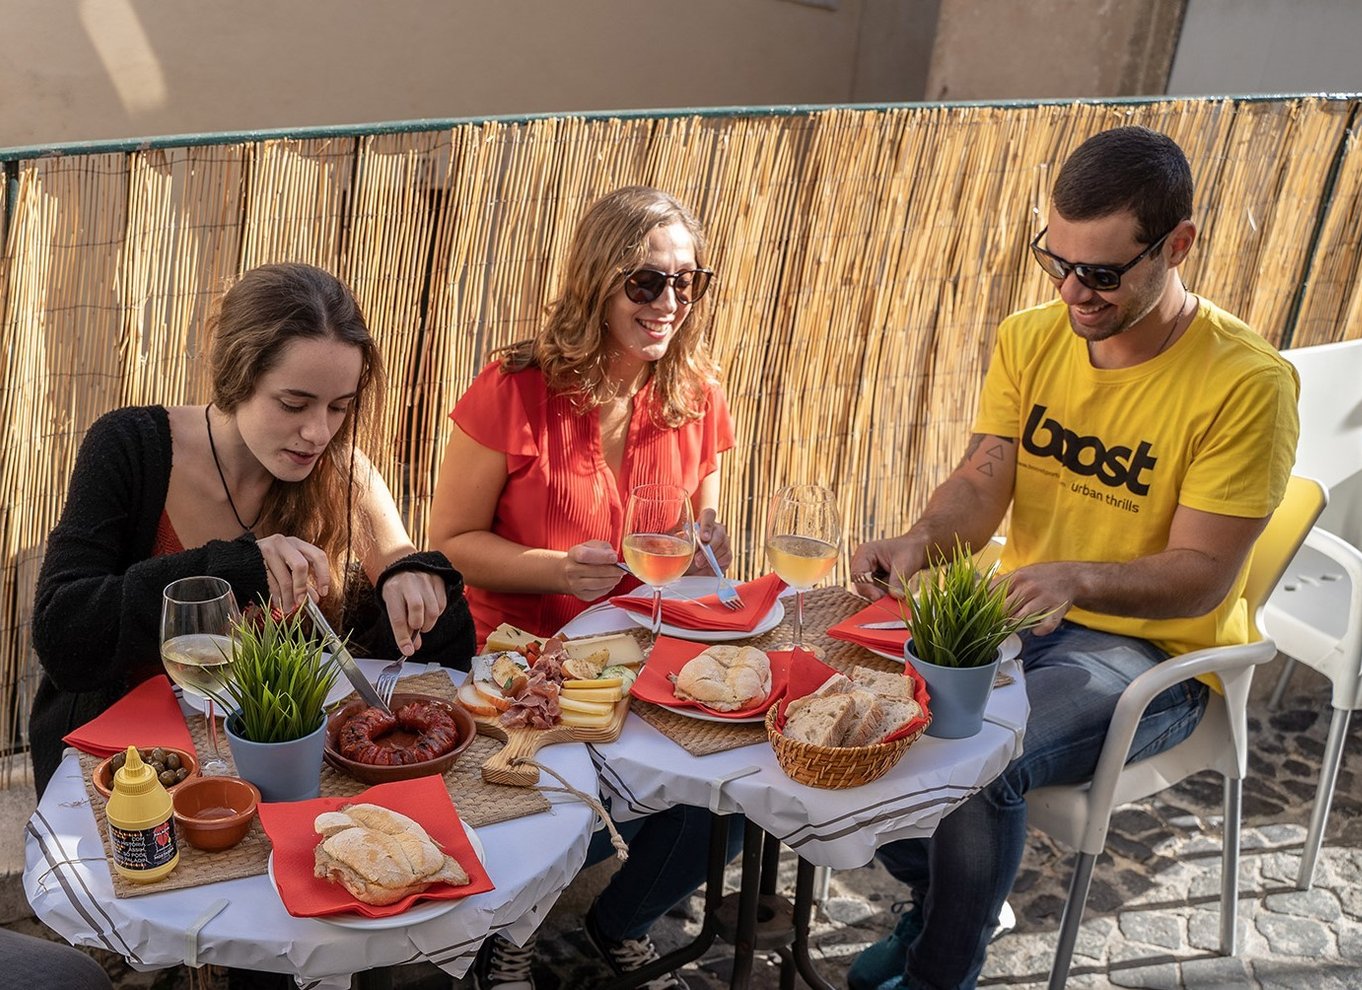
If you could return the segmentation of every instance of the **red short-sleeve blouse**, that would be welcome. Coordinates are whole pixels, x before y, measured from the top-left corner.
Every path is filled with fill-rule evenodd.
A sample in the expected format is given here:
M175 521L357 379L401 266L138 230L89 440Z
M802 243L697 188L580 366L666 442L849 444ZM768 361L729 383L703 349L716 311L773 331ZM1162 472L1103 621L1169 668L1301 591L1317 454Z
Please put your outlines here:
M733 430L723 390L717 383L706 388L704 416L673 429L658 424L650 414L651 381L636 396L618 479L603 457L597 412L577 413L569 396L551 394L537 367L507 374L495 363L484 368L450 414L454 422L480 445L506 453L508 477L496 507L491 530L502 538L530 547L564 550L590 539L605 540L619 551L628 491L643 483L674 483L693 495L703 479L718 467L718 455L734 446ZM466 590L480 642L502 621L540 635L551 634L590 604L570 595L497 593L469 585ZM612 595L637 585L627 576Z

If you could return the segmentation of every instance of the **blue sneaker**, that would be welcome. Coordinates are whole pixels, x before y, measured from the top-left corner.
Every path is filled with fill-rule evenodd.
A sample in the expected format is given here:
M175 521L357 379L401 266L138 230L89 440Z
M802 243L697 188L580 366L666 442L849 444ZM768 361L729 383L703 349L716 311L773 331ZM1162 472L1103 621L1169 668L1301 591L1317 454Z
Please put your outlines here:
M922 908L914 901L900 901L892 905L891 912L901 914L892 933L869 946L859 954L847 971L847 980L850 990L879 990L885 983L900 978L905 971L908 947L923 930Z

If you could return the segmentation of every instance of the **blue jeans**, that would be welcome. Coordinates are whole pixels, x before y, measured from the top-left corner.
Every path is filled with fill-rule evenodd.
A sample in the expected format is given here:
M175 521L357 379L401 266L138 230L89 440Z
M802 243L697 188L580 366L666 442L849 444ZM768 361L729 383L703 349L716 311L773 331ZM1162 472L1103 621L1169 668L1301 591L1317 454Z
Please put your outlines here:
M628 846L629 856L598 896L593 907L597 927L605 937L615 942L643 937L655 921L697 889L707 879L710 826L714 816L705 808L680 805L641 818L615 824ZM592 836L585 865L592 866L615 854L607 831L602 829ZM739 815L728 816L727 859L731 860L741 850L745 819Z
M1098 632L1067 621L1046 637L1023 633L1022 663L1030 708L1023 753L999 777L946 816L930 839L901 840L882 847L877 854L890 873L913 888L923 911L923 933L910 945L902 986L916 990L968 990L976 985L997 918L1018 870L1026 840L1026 792L1042 786L1079 783L1091 779L1118 697L1132 680L1167 657L1148 641ZM1194 730L1205 711L1209 690L1199 681L1185 681L1158 695L1147 708L1133 741L1129 762L1152 756L1182 741Z

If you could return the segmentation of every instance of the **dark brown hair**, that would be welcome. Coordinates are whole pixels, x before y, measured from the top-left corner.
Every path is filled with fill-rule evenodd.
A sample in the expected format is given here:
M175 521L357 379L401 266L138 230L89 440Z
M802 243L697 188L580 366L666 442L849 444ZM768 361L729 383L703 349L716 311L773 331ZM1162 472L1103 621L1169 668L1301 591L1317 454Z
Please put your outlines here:
M588 410L613 397L618 386L606 377L610 359L610 336L605 322L610 298L623 287L625 276L642 264L647 254L647 237L654 228L680 223L693 240L697 268L707 267L708 245L702 225L692 212L669 194L650 187L630 185L596 199L578 223L568 251L559 295L551 305L547 319L536 338L515 343L501 351L503 367L510 372L537 364L552 391L578 396L580 409ZM708 295L693 304L666 353L653 367L654 415L660 423L674 427L703 415L705 386L714 381L717 370L705 346Z
M1052 192L1052 206L1065 220L1082 221L1102 218L1121 211L1129 211L1137 218L1139 241L1151 243L1191 216L1193 203L1193 182L1190 167L1182 149L1168 136L1141 126L1127 126L1101 132L1085 140L1064 162Z
M229 415L253 394L262 375L277 365L286 346L298 339L331 339L358 347L362 356L362 368L355 395L338 431L306 479L294 483L275 481L265 498L260 525L264 531L296 536L321 548L332 562L334 574L344 575L356 535L363 544L367 539L367 527L354 527L352 515L356 444L379 415L385 383L382 362L359 306L350 289L332 274L308 264L270 264L247 271L223 296L209 323L212 336L210 359L212 404Z

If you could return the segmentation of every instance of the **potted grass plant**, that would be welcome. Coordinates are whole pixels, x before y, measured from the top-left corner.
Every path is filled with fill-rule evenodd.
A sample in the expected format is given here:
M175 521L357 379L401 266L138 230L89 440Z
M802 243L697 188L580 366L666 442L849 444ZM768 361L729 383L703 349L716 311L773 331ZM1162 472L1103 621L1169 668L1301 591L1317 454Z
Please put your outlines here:
M1016 632L1037 625L1051 613L1012 614L1007 605L1008 579L999 576L997 563L981 571L972 555L958 542L949 557L942 556L914 582L904 581L903 616L909 635L904 654L928 684L933 719L926 733L941 738L963 738L978 733L1001 659L1001 646Z
M232 652L218 699L229 713L225 725L230 748L240 776L256 785L265 801L286 801L318 796L325 735L325 700L336 679L337 669L318 641L313 641L303 627L301 613L280 618L266 609L239 621L232 634Z

